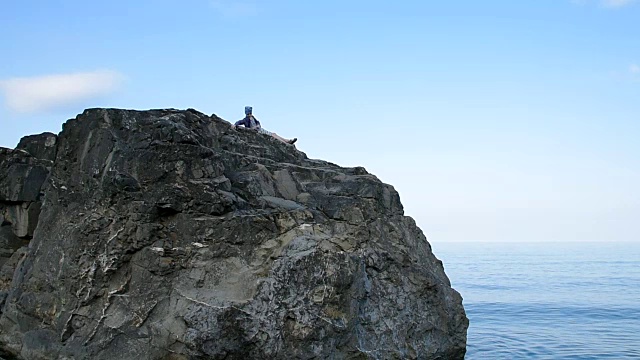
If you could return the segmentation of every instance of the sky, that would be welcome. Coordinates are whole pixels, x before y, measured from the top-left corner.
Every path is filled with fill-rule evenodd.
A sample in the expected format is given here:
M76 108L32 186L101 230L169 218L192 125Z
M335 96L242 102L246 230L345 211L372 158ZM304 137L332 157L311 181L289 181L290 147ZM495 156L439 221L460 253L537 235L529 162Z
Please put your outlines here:
M331 0L317 1L271 0L142 0L132 1L22 0L0 4L0 146L13 148L22 136L46 131L59 132L64 122L91 107L196 109L232 121L242 118L244 105L251 105L262 126L287 138L298 137L297 148L312 158L320 158L344 166L362 166L399 192L407 215L413 217L431 242L501 241L518 242L577 241L640 241L640 0L427 1Z

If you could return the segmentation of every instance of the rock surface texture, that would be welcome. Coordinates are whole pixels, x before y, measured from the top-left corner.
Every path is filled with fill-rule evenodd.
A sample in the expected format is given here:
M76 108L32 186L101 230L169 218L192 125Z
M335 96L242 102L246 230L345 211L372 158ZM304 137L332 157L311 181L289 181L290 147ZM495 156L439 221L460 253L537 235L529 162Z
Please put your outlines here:
M26 250L26 246L33 237L34 231L37 225L42 203L42 188L47 178L55 157L56 134L46 133L27 137L15 150L0 148L0 310L6 298L13 274L18 261ZM24 149L26 145L39 155L36 157ZM36 143L41 145L36 150Z
M309 159L294 147L250 130L234 130L227 121L195 111L91 109L65 124L59 136L48 134L24 138L17 150L0 150L0 357L28 359L464 359L468 323L459 293L452 289L441 262L434 256L424 235L411 218L404 216L397 192L360 167L344 168L328 162Z

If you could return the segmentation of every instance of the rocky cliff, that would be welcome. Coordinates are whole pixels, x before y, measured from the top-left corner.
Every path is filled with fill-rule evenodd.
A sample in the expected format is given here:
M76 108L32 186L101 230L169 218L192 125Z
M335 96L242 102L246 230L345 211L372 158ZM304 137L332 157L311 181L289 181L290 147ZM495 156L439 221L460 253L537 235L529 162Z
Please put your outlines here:
M16 150L0 150L0 357L28 359L463 359L468 325L460 295L452 288L441 263L433 254L426 238L410 217L405 217L397 192L360 167L346 168L324 161L310 159L294 147L250 130L234 130L227 121L195 111L91 109L66 123L60 135L44 134L23 139Z

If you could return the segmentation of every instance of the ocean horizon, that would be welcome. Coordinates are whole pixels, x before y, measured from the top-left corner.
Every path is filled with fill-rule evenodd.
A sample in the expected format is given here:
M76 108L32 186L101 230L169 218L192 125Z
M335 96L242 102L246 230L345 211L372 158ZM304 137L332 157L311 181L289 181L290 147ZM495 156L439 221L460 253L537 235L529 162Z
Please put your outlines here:
M466 359L640 359L640 244L631 242L593 242L487 243L477 242L431 243L434 253L442 261L453 288L460 292L469 321Z

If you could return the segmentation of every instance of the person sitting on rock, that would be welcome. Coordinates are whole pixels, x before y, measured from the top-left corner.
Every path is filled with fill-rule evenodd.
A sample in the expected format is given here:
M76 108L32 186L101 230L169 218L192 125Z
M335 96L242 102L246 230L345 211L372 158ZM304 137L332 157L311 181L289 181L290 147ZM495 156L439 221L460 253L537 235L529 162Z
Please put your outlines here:
M247 128L256 130L260 133L264 134L269 135L285 143L289 144L293 144L298 140L295 138L288 140L282 137L275 133L267 131L261 127L260 122L253 116L252 111L252 106L245 106L245 118L236 122L233 127L237 128L240 124Z

